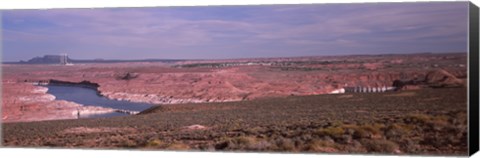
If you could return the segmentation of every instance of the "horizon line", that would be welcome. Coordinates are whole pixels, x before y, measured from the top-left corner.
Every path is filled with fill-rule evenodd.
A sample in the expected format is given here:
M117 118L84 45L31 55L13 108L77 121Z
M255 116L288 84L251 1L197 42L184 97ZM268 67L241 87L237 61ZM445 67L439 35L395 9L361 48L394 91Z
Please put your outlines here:
M386 55L404 55L425 54L439 54L460 53L468 53L468 51L451 51L447 52L420 52L398 53L373 53L367 54L369 53L355 54L343 54L339 53L338 55L321 55L299 56L288 56L266 57L268 56L262 57L252 57L230 58L222 58L214 59L196 58L198 59L192 58L183 58L185 59L179 58L154 58L132 59L108 59L101 58L79 59L75 59L71 58L69 59L78 60L90 60L111 61L132 61L153 60L181 60L185 61L194 60L232 60L253 59L262 59L283 58L295 58L316 57L326 57L347 56L365 56ZM2 63L15 63L28 62L28 60L39 57L44 57L50 55L56 55L60 56L62 54L46 54L42 56L36 56L26 60L10 61L2 61Z

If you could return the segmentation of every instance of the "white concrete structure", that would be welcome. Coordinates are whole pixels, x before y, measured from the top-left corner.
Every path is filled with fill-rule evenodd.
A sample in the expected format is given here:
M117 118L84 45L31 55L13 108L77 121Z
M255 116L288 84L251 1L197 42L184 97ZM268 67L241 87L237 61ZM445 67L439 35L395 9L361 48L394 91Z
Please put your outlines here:
M333 91L328 94L338 94L345 93L345 89L344 88L340 88L340 89L333 90Z
M66 65L69 66L74 64L68 62L68 55L66 54L61 54L60 57L60 64L62 65Z
M382 86L384 87L344 87L342 92L345 93L373 93L384 92L391 91L395 90L395 87L388 87ZM335 90L330 93L340 93L339 89Z

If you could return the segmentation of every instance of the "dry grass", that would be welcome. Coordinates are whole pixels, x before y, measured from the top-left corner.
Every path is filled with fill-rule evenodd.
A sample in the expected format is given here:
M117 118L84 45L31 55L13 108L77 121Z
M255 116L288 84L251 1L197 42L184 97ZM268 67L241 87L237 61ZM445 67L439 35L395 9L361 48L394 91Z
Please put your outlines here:
M48 121L24 123L7 123L2 126L4 136L3 143L7 146L23 147L27 146L42 147L117 148L142 148L164 150L251 151L306 152L383 153L462 155L467 154L467 114L464 89L450 89L421 90L414 97L381 97L386 94L377 93L355 94L355 97L365 98L361 101L353 102L328 95L266 99L239 102L180 105L182 110L176 111L177 105L163 106L158 110L154 110L140 115L98 119L87 119ZM440 100L433 103L418 104L421 99L439 96ZM208 128L201 130L183 130L190 125L200 125ZM202 109L207 107L214 110L194 110L197 108ZM220 108L226 106L233 108ZM123 129L136 129L134 131Z
M369 151L377 153L397 153L397 154L401 152L398 145L396 143L386 140L363 140L362 143Z
M346 94L348 95L341 95L336 98L351 98L355 96L351 94Z
M306 145L306 149L307 151L320 152L327 152L329 153L338 152L338 144L337 146L334 142L321 140L314 140L312 141Z
M390 97L409 97L416 96L417 94L416 92L406 91L408 92L403 92L391 94L387 94L383 96Z
M317 130L316 134L323 136L325 135L333 137L339 137L345 133L345 132L344 128L340 127L330 127L326 128L321 128Z
M118 132L133 132L136 130L133 128L120 128L102 127L97 127L93 128L85 127L74 127L76 128L72 128L66 129L60 133L68 134L72 134L89 133L106 133L111 132L109 133Z
M173 143L168 145L165 149L170 150L187 150L192 149L186 144L185 144L177 142L178 143Z

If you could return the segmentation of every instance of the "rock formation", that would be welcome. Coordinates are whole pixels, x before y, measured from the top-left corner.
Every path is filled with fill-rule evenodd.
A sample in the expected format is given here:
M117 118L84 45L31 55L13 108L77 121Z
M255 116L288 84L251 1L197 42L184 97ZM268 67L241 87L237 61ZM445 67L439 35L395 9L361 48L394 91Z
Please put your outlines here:
M428 73L427 74L424 82L431 87L439 88L442 87L464 87L466 86L466 82L458 78L452 74L443 69L439 69L439 70L432 71Z

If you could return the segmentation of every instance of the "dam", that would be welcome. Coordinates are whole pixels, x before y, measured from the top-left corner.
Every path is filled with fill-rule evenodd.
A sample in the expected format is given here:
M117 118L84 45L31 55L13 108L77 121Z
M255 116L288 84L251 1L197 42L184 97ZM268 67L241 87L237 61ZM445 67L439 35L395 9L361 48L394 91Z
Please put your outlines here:
M329 93L329 94L333 94L350 93L378 93L385 92L394 91L398 89L397 87L389 87L385 86L379 87L366 87L358 86L356 87L345 87L338 89L336 89Z

